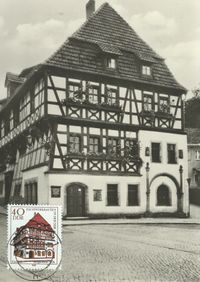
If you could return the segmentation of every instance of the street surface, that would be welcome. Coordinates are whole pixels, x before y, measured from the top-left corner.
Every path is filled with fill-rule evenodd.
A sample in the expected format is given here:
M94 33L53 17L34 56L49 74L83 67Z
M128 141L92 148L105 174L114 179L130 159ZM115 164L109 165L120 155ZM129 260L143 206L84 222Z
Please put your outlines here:
M154 224L142 225L144 224L124 225L118 225L65 226L63 229L63 253L62 270L57 272L55 276L50 280L55 282L74 281L109 281L107 282L128 281L200 281L200 225L186 224L178 224L174 225L164 224L158 225ZM0 281L23 281L5 268L6 256L6 217L0 214L0 239Z

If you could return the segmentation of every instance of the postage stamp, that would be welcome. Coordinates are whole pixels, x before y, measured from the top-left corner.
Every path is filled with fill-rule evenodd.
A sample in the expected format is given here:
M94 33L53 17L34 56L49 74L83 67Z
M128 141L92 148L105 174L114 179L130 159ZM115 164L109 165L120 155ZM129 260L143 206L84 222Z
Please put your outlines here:
M8 268L15 270L45 270L43 269L54 270L60 268L62 249L61 238L62 232L61 228L62 224L61 211L61 206L47 205L8 205L8 234L7 232L8 240Z

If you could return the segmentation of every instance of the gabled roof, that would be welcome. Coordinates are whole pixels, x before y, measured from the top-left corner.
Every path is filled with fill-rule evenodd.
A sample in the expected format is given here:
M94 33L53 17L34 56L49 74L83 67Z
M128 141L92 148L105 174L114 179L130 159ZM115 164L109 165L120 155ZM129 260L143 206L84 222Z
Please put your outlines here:
M80 29L73 34L45 63L46 65L64 68L65 69L73 70L112 77L138 82L166 87L180 90L186 93L186 89L177 82L163 60L148 44L143 41L121 16L107 3L105 3L82 25ZM118 67L117 71L112 73L103 66L102 62L98 56L99 46L102 52L118 55ZM142 77L141 72L140 65L143 61L152 64L153 77Z
M13 82L18 84L22 84L24 82L24 78L23 77L19 77L19 76L13 73L9 72L7 72L5 82L5 86L7 86L8 82Z
M52 227L51 226L40 214L41 213L36 213L38 214L35 214L33 218L27 222L28 223L24 226L27 227L31 227L40 229L49 231L53 231Z
M17 231L17 233L21 232L21 230L28 227L29 228L33 228L37 229L44 230L48 231L53 232L53 230L51 226L40 214L41 213L36 213L33 217L33 218L28 221L25 225L20 227Z

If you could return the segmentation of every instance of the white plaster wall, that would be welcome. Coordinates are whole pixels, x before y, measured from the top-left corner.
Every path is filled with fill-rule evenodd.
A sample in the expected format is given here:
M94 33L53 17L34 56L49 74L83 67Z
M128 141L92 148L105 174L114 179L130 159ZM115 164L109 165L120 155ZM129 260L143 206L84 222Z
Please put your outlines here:
M162 173L166 173L171 175L176 178L179 184L180 182L180 176L179 169L181 164L183 168L183 194L184 192L183 201L183 211L188 214L189 208L188 184L187 181L188 176L187 149L187 136L180 134L159 132L140 130L138 134L138 138L140 143L141 151L141 157L144 162L141 172L144 176L146 175L145 166L148 161L150 168L149 175L150 181L155 176ZM151 152L151 146L151 142L156 142L161 143L161 163L152 163L151 158L151 153L150 151L150 156L145 156L145 148L149 146ZM177 164L167 164L167 143L176 144L177 154ZM161 185L154 181L153 182L150 188L151 192L155 190L157 185ZM178 150L183 150L183 159L178 159ZM165 207L167 208L161 210L168 212L170 207ZM172 183L171 182L170 187L175 193ZM151 201L156 202L151 194ZM159 209L155 207L153 208L153 204L151 204L151 208L158 210Z
M84 184L88 187L88 191L86 193L86 203L88 200L88 213L96 214L101 213L105 214L126 213L134 214L141 213L145 212L146 208L146 192L142 177L130 176L123 176L91 175L75 175L71 174L67 175L63 174L49 174L49 191L51 185L61 186L61 198L51 198L51 195L49 193L49 204L58 204L62 203L63 209L63 214L66 215L67 211L67 207L66 188L70 183L75 182L79 182ZM107 206L107 184L118 184L118 190L119 206ZM139 184L139 206L127 206L128 190L128 184ZM102 190L102 201L93 201L93 189L98 189Z
M48 174L45 174L45 171L46 173L48 167L47 166L43 166L43 167L32 169L28 171L23 172L22 187L22 195L24 198L24 189L25 183L26 181L30 181L33 179L37 180L38 190L38 204L49 204L49 194L50 192L48 188L49 188L48 181Z

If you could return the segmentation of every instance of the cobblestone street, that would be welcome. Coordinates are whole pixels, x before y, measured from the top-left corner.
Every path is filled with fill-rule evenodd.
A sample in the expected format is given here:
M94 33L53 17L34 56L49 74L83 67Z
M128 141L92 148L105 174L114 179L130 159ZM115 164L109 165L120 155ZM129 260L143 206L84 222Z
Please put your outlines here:
M163 281L200 281L200 246L199 242L200 236L200 225L167 225L163 224L159 225L154 224L150 225L139 225L133 224L123 225L118 225L67 226L63 228L63 253L62 270L57 272L51 280L56 282L71 281ZM6 252L6 217L1 215L1 260L5 262ZM0 263L1 271L6 269L4 263Z

